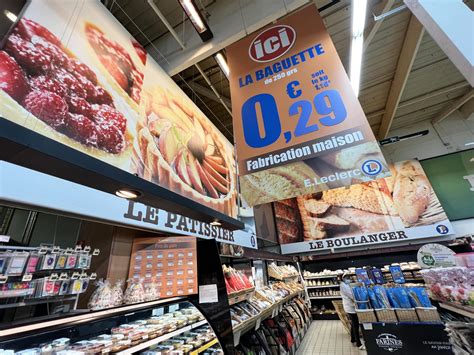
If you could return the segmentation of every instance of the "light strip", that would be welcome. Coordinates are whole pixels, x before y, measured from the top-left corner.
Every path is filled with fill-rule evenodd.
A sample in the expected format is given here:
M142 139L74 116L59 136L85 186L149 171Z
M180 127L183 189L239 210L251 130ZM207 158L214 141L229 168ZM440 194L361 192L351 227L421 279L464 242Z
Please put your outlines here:
M220 68L223 72L228 79L229 77L230 70L225 58L224 57L221 52L220 52L215 55L215 58Z
M201 33L205 31L206 31L206 27L199 14L193 4L190 0L181 0L181 3L184 8L190 19L193 23L198 31Z
M4 14L10 21L15 22L17 21L17 16L13 13L8 10L4 10Z
M359 94L360 81L363 49L363 40L367 7L367 0L358 0L353 2L352 13L352 41L351 45L350 68L350 77L351 85L357 97Z

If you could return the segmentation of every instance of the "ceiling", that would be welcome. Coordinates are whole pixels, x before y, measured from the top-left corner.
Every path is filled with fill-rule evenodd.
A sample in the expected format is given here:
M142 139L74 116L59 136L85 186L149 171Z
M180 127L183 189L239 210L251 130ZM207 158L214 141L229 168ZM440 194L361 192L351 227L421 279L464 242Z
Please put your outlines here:
M387 136L391 130L412 125L421 121L436 119L446 110L455 104L457 100L472 90L469 84L428 33L410 23L412 15L409 10L405 9L374 23L373 15L379 15L388 9L394 9L404 4L401 0L369 0L368 16L366 22L365 43L359 100L375 134L380 138ZM141 44L145 46L159 39L169 32L151 9L147 0L101 0L114 15ZM228 111L218 99L196 67L193 66L172 77L176 82L196 103L200 108L228 138L233 143L232 118ZM351 0L341 0L322 11L321 14L345 68L348 72L350 49ZM230 93L228 80L222 72L213 57L202 60L199 64L223 100L230 108ZM186 19L177 0L154 0L155 4L175 29ZM222 0L196 0L197 5L206 16L210 6ZM315 0L316 6L319 8L331 2L328 0ZM468 1L468 5L472 7L473 1ZM399 99L398 105L394 103L394 99Z

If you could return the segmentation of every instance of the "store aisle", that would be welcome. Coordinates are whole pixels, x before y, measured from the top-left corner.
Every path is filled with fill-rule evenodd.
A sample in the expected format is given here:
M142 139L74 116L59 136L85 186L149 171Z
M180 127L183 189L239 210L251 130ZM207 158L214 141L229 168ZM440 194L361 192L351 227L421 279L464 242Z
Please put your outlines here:
M351 344L349 335L344 328L342 322L335 320L322 320L320 321L313 321L304 339L297 352L297 355L324 354L325 355L351 355L356 354L358 355L367 354L366 351L361 351L356 347Z

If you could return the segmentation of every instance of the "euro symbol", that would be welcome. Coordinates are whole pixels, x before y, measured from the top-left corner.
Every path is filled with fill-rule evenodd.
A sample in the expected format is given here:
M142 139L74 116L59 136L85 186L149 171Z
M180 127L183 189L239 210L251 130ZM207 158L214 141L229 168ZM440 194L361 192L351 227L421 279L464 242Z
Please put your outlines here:
M287 89L288 90L286 90L289 97L294 99L295 98L299 97L302 93L303 92L299 89L295 89L295 87L297 87L301 84L297 81L293 81L289 83L288 82Z

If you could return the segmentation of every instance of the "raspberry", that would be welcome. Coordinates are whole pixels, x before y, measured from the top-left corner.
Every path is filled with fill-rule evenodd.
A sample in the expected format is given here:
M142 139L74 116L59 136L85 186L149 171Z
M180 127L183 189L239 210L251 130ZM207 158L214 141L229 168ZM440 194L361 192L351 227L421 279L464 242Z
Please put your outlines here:
M42 91L33 90L24 98L24 105L26 109L49 125L55 128L58 128L64 125L64 121L68 108L67 104L61 97L54 93L48 91L40 92Z
M31 43L24 40L16 35L11 35L7 40L5 47L5 49L10 55L14 57L19 64L28 72L33 74L38 73L43 73L51 68L51 57L46 54L41 52Z
M93 116L94 118L94 112L90 104L83 98L78 97L73 95L74 96L67 96L66 100L68 104L69 108L69 112L77 114L83 115L91 119Z
M44 54L51 58L52 64L53 64L59 67L65 67L69 62L69 58L65 52L59 47L54 44L49 42L43 38L36 35L32 37L31 42L38 50L39 52Z
M28 19L22 18L18 23L13 32L21 37L26 40L30 41L33 35L39 36L43 38L49 42L55 45L60 47L61 43L58 37L57 37L44 27L33 21Z
M97 126L98 136L98 146L112 153L118 153L124 149L125 145L125 141L124 136L117 127L111 124L103 124Z
M113 100L111 96L106 90L99 86L96 86L95 89L95 101L97 104L101 104L108 105L113 107Z
M92 146L97 146L98 134L96 125L88 118L84 115L71 113L67 113L66 116L65 124L62 130L65 134L74 139L84 144Z
M85 93L85 94L84 98L90 101L93 101L95 97L96 93L96 89L93 83L90 81L84 76L76 72L75 76L77 80L80 84Z
M121 133L125 133L126 127L126 118L119 112L113 108L107 105L94 105L93 107L94 113L93 118L95 122L99 125L112 125L117 126Z
M95 73L85 64L75 59L70 59L66 67L67 70L71 73L75 75L77 73L85 77L91 82L95 85L97 84L97 77Z
M0 89L4 90L4 91L14 99L20 103L29 91L29 86L24 72L17 62L4 51L0 51Z
M53 76L66 86L69 90L69 94L80 97L85 98L87 97L87 93L80 82L79 82L75 76L63 69L57 69L53 74Z
M30 84L32 88L42 92L45 91L49 91L54 93L62 97L66 96L68 91L64 84L60 82L52 77L49 77L42 75L41 76L35 77L30 80Z

